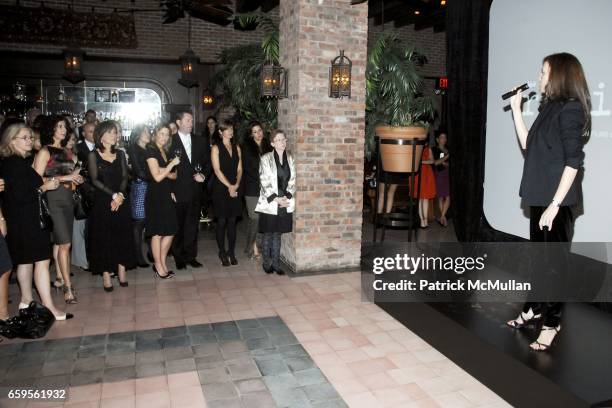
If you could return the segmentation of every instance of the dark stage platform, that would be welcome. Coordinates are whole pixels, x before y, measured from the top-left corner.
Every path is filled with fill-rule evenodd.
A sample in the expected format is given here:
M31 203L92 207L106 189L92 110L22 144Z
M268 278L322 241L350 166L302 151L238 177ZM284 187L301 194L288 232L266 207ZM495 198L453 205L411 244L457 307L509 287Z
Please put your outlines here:
M516 331L506 327L505 322L518 314L521 305L516 303L438 303L382 302L375 302L399 321L515 407L612 407L612 315L588 304L580 303L569 303L565 305L562 331L550 352L544 353L532 351L528 345L537 338L538 328L527 328ZM389 256L398 251L390 244L365 247L362 253L365 259L375 256Z

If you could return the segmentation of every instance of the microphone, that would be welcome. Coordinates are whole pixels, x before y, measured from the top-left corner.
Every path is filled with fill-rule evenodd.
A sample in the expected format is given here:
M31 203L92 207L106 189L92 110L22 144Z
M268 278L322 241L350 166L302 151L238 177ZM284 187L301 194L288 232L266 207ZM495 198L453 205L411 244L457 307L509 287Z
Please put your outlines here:
M502 99L505 100L513 96L519 92L529 89L529 85L526 83L524 83L524 84L515 89L505 93L502 95Z

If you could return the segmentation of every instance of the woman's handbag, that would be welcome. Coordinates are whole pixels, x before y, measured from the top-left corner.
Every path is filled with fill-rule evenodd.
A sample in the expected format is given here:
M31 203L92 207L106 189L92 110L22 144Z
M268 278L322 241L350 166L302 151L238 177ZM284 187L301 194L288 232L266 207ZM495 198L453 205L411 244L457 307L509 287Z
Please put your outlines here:
M80 191L80 188L78 188L73 192L74 210L74 216L76 220L80 220L87 219L89 215L90 209L91 211L91 206L89 202Z
M37 198L39 206L39 225L42 230L48 229L52 229L52 220L51 218L47 200L45 193L38 189L37 192Z
M141 220L145 218L145 199L148 186L147 182L140 179L136 179L132 184L132 187L130 193L130 197L132 217L135 220Z
M34 339L44 337L55 321L55 317L49 309L33 300L27 308L20 310L18 315L4 321L0 321L0 335L10 339L18 337L25 339Z

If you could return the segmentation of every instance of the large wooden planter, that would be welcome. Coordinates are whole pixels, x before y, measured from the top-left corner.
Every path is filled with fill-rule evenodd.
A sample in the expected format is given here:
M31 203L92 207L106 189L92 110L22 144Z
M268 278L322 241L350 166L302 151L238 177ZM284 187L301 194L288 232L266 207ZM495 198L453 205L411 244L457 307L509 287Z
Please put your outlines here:
M427 128L421 127L404 127L378 126L375 130L377 136L381 139L380 152L383 170L387 172L402 172L409 173L420 169L422 153L424 145L422 144L414 146L409 142L415 139L422 140L427 139L428 133ZM385 139L389 139L403 141L408 142L404 144L386 144L381 142ZM415 162L413 167L413 156ZM413 149L415 150L413 155Z

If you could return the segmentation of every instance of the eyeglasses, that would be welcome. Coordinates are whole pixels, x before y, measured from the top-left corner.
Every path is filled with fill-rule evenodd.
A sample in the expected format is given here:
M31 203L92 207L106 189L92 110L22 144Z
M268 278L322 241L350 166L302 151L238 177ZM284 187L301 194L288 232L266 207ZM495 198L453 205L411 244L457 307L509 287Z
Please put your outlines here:
M25 136L21 136L23 137L16 137L13 139L20 139L24 141L29 140L34 141L35 139L34 137L30 136L31 137Z

